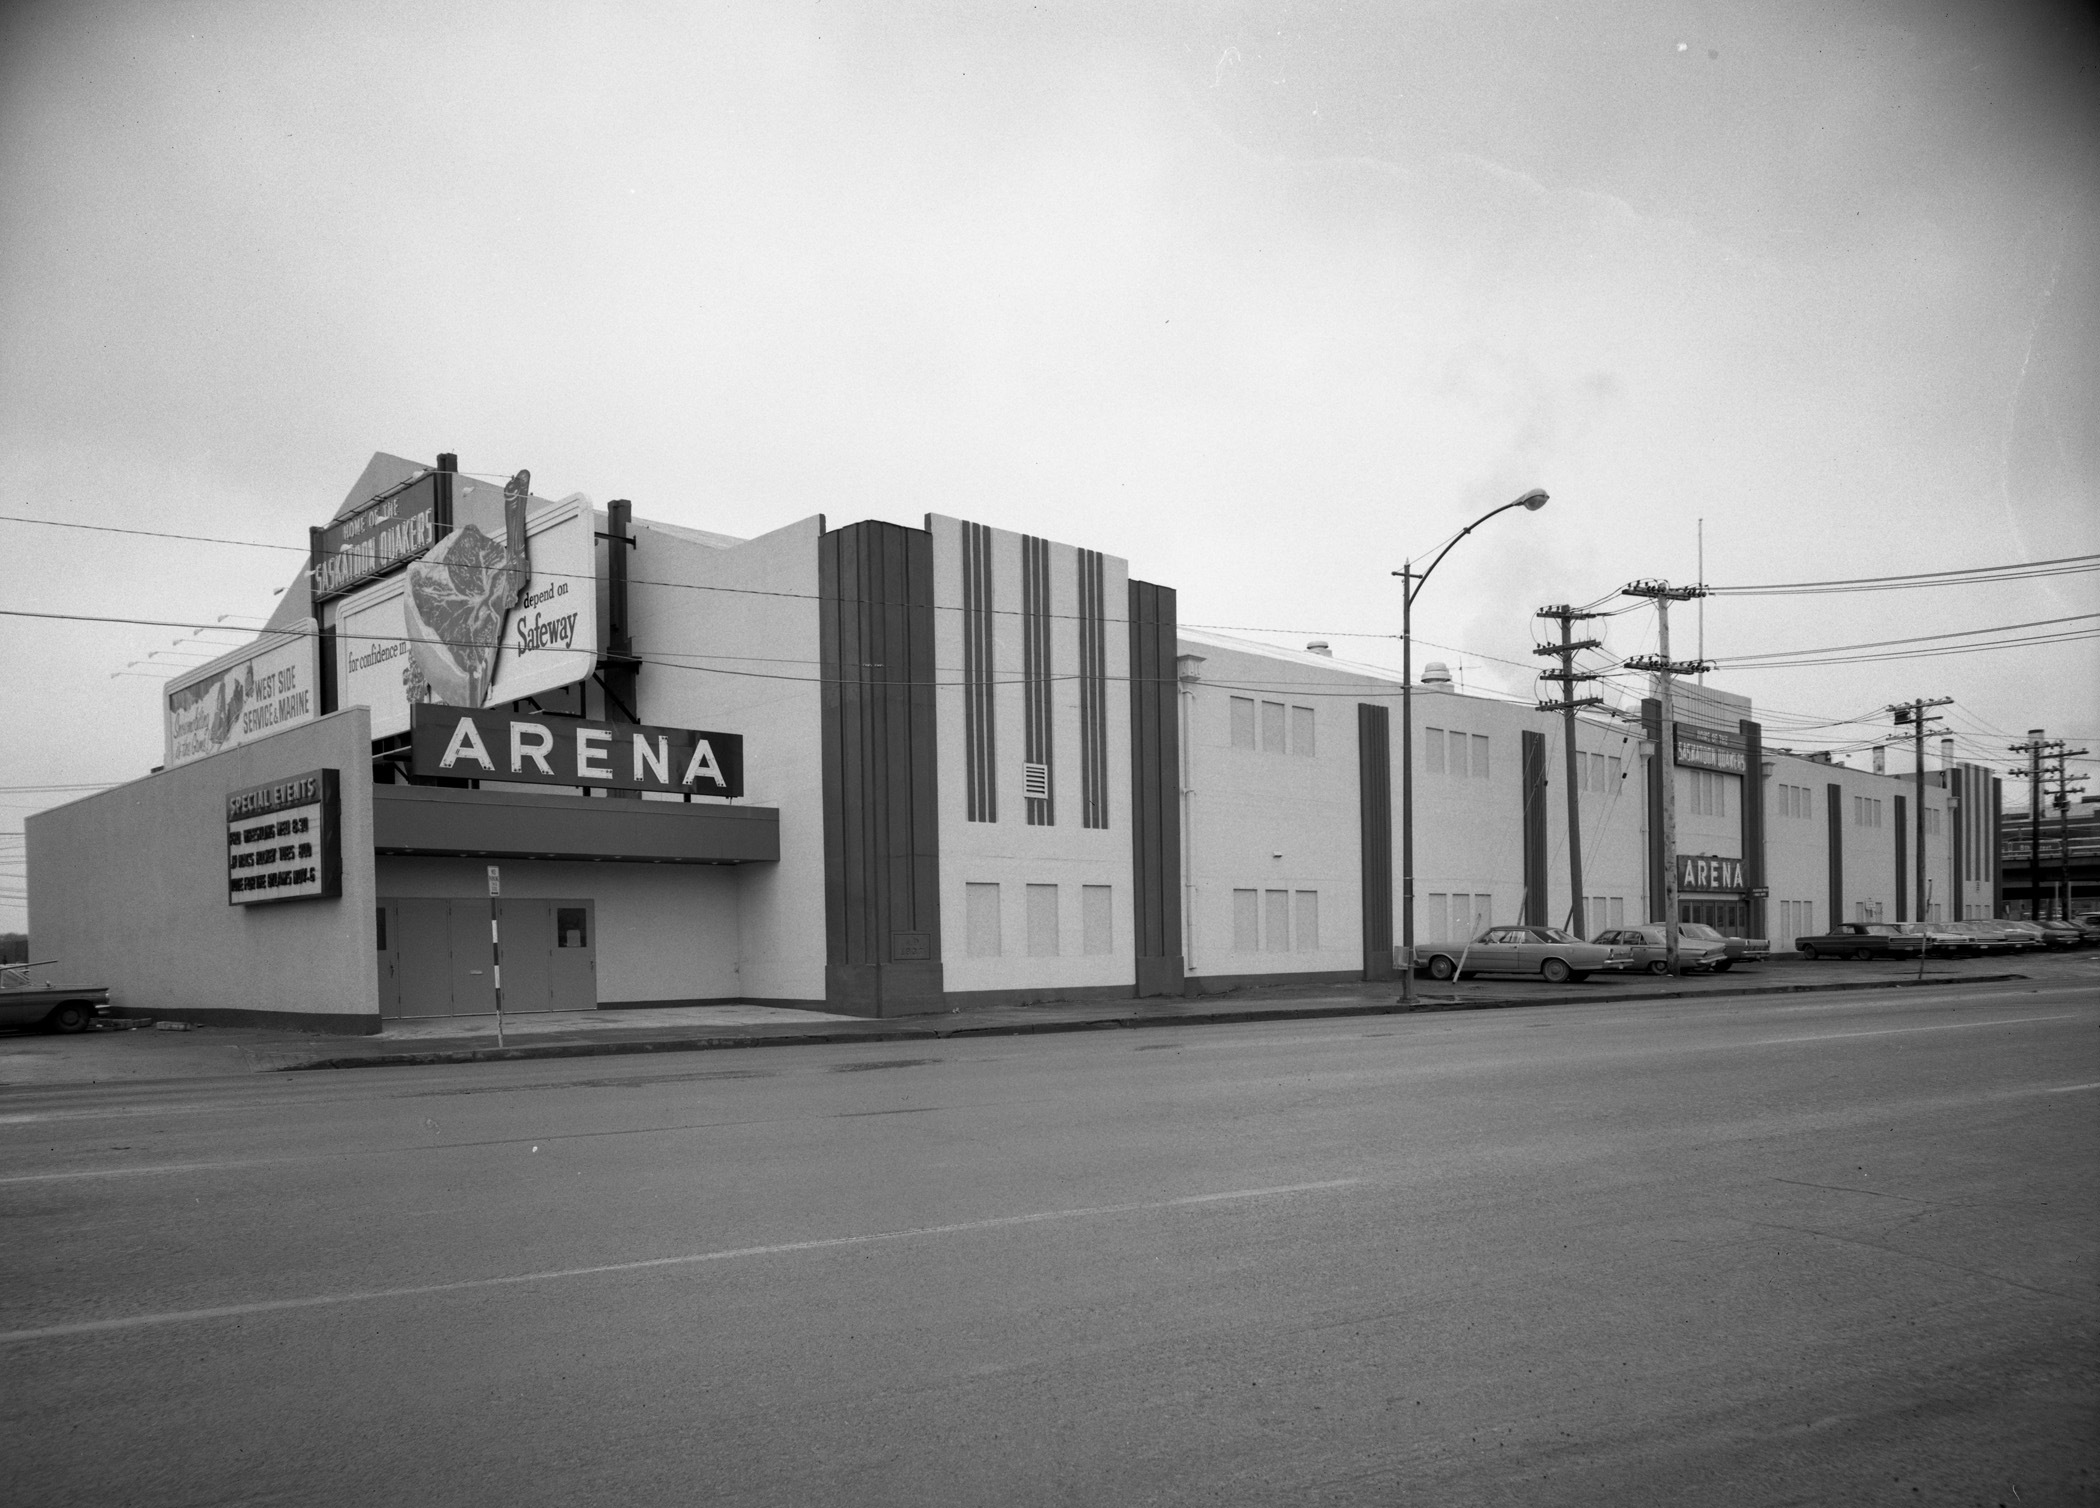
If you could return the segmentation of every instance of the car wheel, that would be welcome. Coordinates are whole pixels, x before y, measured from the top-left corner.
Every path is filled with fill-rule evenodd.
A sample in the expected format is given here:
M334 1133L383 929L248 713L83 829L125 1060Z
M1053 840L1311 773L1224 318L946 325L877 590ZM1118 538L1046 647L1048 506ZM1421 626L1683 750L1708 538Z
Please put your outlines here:
M1646 970L1652 975L1666 975L1669 971L1667 960L1657 959L1649 962L1646 966Z
M1874 956L1871 949L1863 948L1854 949L1850 956L1856 961L1868 961Z
M45 1019L45 1025L53 1031L68 1034L80 1033L86 1030L92 1022L94 1013L91 1007L81 1002L73 1001L60 1004Z
M1568 982L1574 973L1565 960L1557 958L1547 958L1540 964L1540 973L1547 982L1558 985Z
M1803 945L1798 949L1804 959L1813 961L1819 958L1818 950L1812 945Z
M1431 978L1438 981L1450 981L1457 973L1456 963L1447 956L1436 955L1428 962L1428 972Z

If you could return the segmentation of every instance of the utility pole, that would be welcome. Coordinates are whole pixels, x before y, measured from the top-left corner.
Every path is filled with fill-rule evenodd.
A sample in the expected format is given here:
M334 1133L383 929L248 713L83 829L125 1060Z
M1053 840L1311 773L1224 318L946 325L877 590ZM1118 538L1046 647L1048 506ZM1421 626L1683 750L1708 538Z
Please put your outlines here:
M2030 729L2025 743L2009 746L2011 752L2029 754L2030 813L2030 920L2040 919L2041 911L2040 842L2042 776L2042 759L2048 749L2061 746L2061 740L2047 740L2044 729Z
M1539 712L1559 712L1563 717L1567 822L1571 892L1571 931L1578 939L1587 937L1578 794L1580 787L1576 741L1576 711L1582 707L1603 705L1600 696L1575 697L1576 684L1597 680L1596 674L1575 671L1575 655L1582 650L1602 647L1597 639L1572 640L1572 623L1601 616L1595 613L1579 612L1564 604L1540 609L1535 616L1556 620L1560 627L1560 643L1535 646L1535 653L1559 658L1560 669L1541 672L1539 679L1560 683L1560 700L1538 702Z
M1926 922L1925 791L1924 741L1928 722L1942 721L1937 714L1928 716L1926 709L1951 704L1953 698L1943 698L1929 700L1915 699L1911 702L1891 705L1886 709L1892 713L1896 725L1912 724L1915 743L1916 775L1914 864L1916 917L1912 918L1922 926Z
M1678 929L1678 886L1676 844L1675 732L1673 676L1700 673L1707 667L1704 661L1675 662L1670 659L1668 606L1672 602L1705 597L1704 586L1672 587L1663 580L1640 580L1622 589L1622 595L1651 599L1657 608L1659 654L1631 657L1623 663L1630 669L1650 671L1655 677L1661 712L1657 757L1662 799L1663 896L1662 905L1669 971L1673 977L1682 977Z
M2056 764L2056 792L2051 802L2059 818L2059 867L2063 882L2058 905L2058 919L2069 920L2072 914L2070 838L2068 820L2072 791L2083 792L2082 779L2075 787L2069 783L2066 762L2068 758L2086 754L2086 749L2066 750L2059 739L2054 756Z

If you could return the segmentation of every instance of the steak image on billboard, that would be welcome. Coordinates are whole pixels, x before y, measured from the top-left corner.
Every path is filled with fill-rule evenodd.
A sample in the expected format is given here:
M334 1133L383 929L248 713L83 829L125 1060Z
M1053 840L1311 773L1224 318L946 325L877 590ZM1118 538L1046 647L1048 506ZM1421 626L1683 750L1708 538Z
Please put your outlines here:
M595 516L589 500L578 493L551 504L529 498L527 474L521 472L506 488L457 476L455 515L467 520L424 558L343 598L333 611L341 704L369 707L375 739L409 732L411 706L432 702L456 706L501 705L586 680L595 666L600 633L596 585ZM511 544L514 523L523 537L519 548Z

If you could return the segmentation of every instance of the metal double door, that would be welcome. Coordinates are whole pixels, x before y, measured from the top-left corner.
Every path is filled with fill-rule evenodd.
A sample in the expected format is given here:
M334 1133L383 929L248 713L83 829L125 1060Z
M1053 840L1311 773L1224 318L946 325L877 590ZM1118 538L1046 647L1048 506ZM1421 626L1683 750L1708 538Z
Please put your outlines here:
M496 1010L494 952L490 900L400 898L379 902L377 924L381 1015L396 1018L491 1014ZM525 898L493 901L500 934L504 1012L508 1013L595 1010L597 1003L595 967L595 910L592 901Z

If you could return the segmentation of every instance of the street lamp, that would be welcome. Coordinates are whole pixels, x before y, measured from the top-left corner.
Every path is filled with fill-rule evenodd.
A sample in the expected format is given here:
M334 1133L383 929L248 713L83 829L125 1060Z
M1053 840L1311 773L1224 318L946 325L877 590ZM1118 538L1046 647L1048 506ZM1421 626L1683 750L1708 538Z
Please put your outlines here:
M1421 573L1413 573L1409 561L1402 571L1391 573L1403 579L1402 806L1402 1002L1412 1008L1416 999L1414 957L1415 930L1414 915L1413 789L1411 614L1413 601L1430 574L1455 545L1489 519L1516 507L1535 512L1546 504L1550 495L1542 489L1533 489L1481 516L1451 539Z

